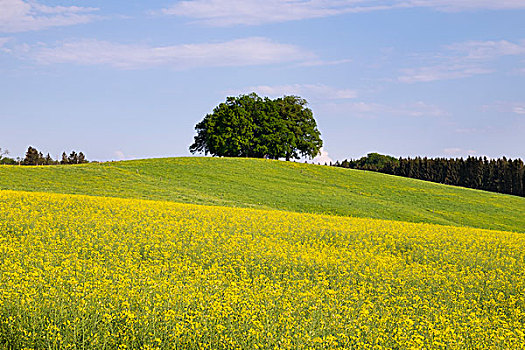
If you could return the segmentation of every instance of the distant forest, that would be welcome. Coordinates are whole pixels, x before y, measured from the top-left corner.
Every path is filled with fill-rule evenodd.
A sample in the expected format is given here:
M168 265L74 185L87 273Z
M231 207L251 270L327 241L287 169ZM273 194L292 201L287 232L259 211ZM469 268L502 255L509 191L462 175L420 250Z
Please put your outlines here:
M10 153L6 150L2 150L0 147L0 164L11 165L47 165L70 164L76 164L89 163L85 156L82 152L77 153L76 151L72 151L69 156L63 151L61 160L55 160L51 157L49 153L45 156L39 151L36 148L29 146L24 158L22 160L21 158L15 159L6 156Z
M357 160L345 160L331 165L345 168L376 171L383 173L446 184L520 196L525 196L525 189L524 162L520 159L508 159L504 157L500 159L488 159L484 157L474 157L449 159L445 158L396 158L376 153L371 153Z

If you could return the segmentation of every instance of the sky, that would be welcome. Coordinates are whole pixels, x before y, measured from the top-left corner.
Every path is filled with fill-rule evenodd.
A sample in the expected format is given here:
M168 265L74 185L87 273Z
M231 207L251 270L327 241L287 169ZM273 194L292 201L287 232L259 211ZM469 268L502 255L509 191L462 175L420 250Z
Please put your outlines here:
M0 148L9 150L12 157L23 156L29 145L56 159L65 151L83 151L88 159L101 161L190 155L188 148L193 142L195 124L227 97L253 92L263 96L299 95L307 100L317 122L324 144L319 162L358 158L371 152L400 156L457 157L475 156L525 158L525 0L256 0L44 1L0 0Z

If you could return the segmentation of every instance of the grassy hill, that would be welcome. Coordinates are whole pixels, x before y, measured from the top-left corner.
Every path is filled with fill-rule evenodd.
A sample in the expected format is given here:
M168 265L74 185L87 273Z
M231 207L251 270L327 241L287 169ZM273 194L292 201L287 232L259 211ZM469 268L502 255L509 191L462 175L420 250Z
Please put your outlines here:
M452 225L525 232L525 198L437 184L376 173L297 163L254 159L187 157L141 160L70 166L30 167L0 166L0 189L46 192L160 200L187 203L283 210L292 211Z

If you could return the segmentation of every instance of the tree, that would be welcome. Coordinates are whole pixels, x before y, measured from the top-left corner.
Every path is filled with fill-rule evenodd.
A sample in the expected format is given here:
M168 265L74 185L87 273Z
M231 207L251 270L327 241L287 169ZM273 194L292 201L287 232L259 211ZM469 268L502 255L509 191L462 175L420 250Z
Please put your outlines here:
M89 162L86 159L84 154L82 153L84 152L80 152L78 155L78 163L81 164Z
M479 158L469 156L466 160L462 158L451 159L441 158L401 158L397 159L375 153L371 153L355 161L346 162L341 163L337 162L333 165L366 170L370 170L407 177L418 178L424 180L443 183L451 185L460 186L510 194L521 196L525 196L525 165L521 159L512 160L505 157L501 159L487 159L487 157Z
M307 108L307 101L297 96L285 96L274 101L277 106L278 118L271 123L274 125L273 135L278 135L277 142L276 158L283 157L287 160L291 158L297 158L301 155L306 157L313 158L318 154L322 145L322 141L311 109Z
M63 151L61 158L60 164L69 164L69 161L66 153L64 152Z
M42 153L37 150L36 148L29 146L24 159L22 162L23 165L43 165L45 162L45 160Z
M54 161L48 152L44 160L44 164L47 165L52 165L56 163Z
M17 164L15 163L17 162L13 159L5 156L9 155L9 151L6 149L4 149L0 148L0 164L11 165Z
M317 155L322 145L322 141L312 112L307 106L306 100L296 96L287 96L274 100L259 97L256 93L241 95L237 97L229 97L215 108L211 114L207 114L204 119L195 126L197 134L194 138L194 143L189 147L192 154L197 152L218 156L267 158L276 159L280 158L297 159L300 155L311 158Z
M76 152L74 151L72 151L69 156L68 159L68 164L77 164L78 162L78 156Z

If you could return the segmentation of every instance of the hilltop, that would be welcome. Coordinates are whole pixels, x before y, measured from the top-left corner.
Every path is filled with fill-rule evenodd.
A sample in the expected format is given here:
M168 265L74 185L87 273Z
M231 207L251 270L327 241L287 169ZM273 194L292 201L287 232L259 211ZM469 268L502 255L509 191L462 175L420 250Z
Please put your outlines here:
M525 232L525 198L449 186L366 171L344 169L308 164L257 159L190 157L182 157L87 164L72 166L44 166L34 167L0 166L0 189L159 200L186 203L282 210L291 211L428 223Z

